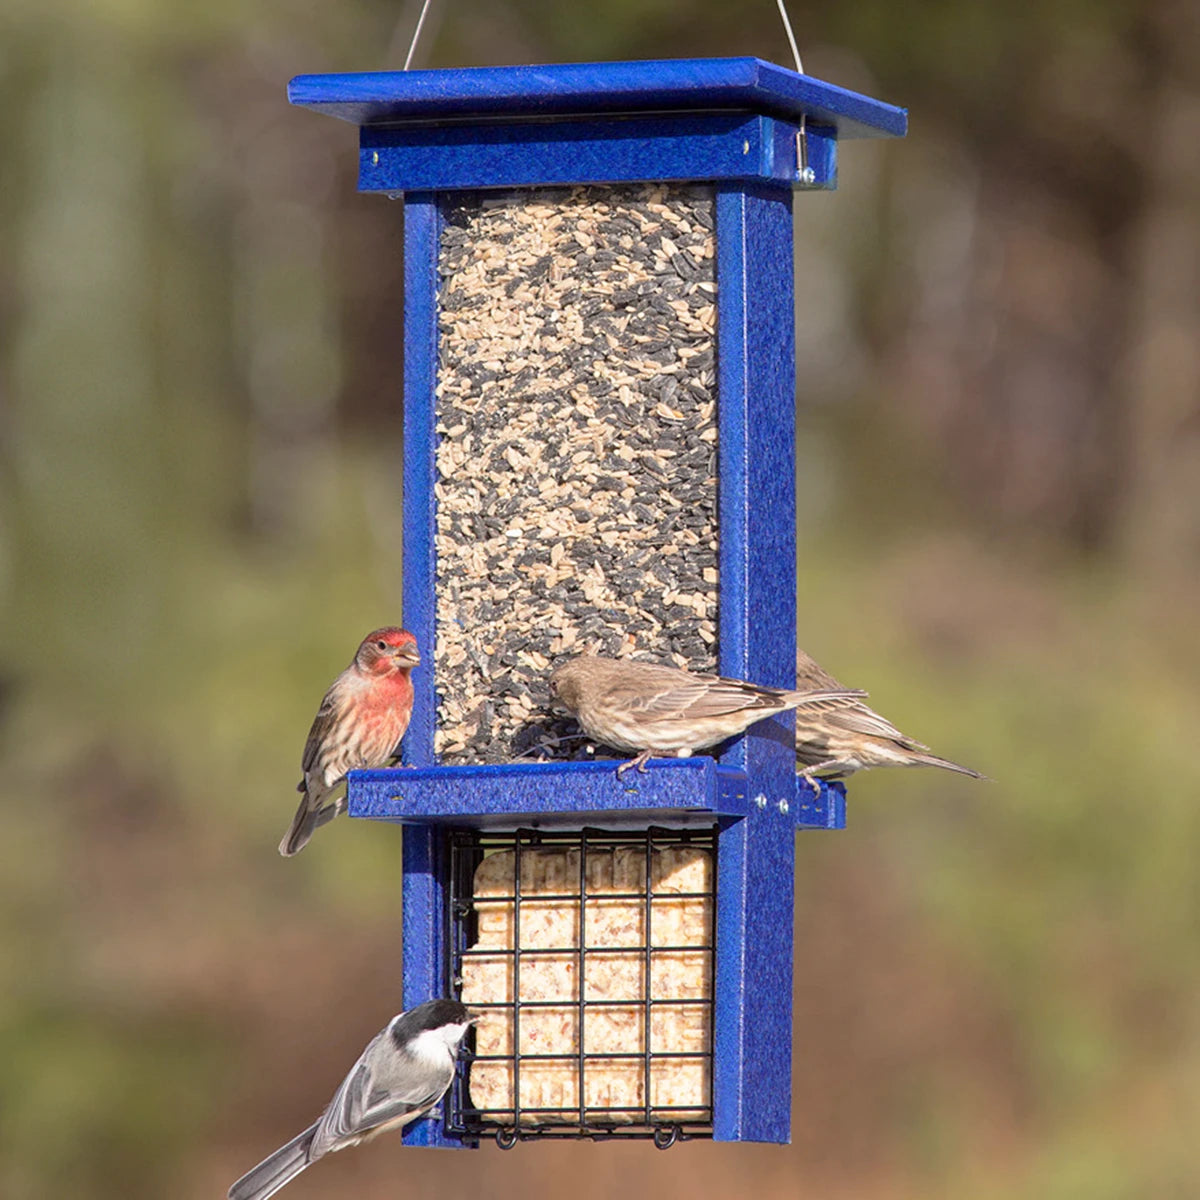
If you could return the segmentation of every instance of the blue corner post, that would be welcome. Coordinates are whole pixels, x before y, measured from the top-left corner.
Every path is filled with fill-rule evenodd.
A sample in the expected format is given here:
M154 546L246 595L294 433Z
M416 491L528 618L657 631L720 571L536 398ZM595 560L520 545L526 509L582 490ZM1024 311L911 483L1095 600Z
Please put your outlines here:
M796 190L834 188L842 139L904 135L907 115L900 109L751 57L303 76L289 84L290 101L359 125L359 189L405 197L405 310L404 619L423 647L435 645L435 402L438 379L438 247L444 208L461 190L668 181L711 184L715 192L719 439L719 639L721 672L775 686L792 685L796 636L792 198ZM660 760L619 780L606 762L441 767L434 755L436 684L432 667L415 673L416 705L404 748L405 769L353 773L349 793L351 815L403 823L403 1003L407 1007L443 993L447 987L446 827L513 828L525 820L549 825L718 824L712 1135L720 1141L789 1141L795 829L844 825L842 785L796 786L790 717L761 722L733 744L720 759ZM460 1146L435 1119L424 1119L406 1130L407 1143L428 1146Z
M722 674L783 687L795 686L796 602L792 196L790 188L737 182L717 184L716 204L720 482L720 665ZM729 825L720 837L718 859L716 981L713 1079L715 1139L788 1142L790 1134L790 1069L794 864L794 842L790 803L795 788L794 719L789 715L756 724L725 756L746 772L752 791L750 817Z

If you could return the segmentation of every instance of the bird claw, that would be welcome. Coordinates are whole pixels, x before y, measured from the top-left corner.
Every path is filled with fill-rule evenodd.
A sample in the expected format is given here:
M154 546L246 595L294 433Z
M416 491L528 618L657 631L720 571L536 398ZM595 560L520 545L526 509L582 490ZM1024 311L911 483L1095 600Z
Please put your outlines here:
M648 769L645 765L650 756L651 752L647 750L640 753L634 758L621 763L618 767L616 773L619 780L624 772L631 769L636 769L639 774L648 774Z

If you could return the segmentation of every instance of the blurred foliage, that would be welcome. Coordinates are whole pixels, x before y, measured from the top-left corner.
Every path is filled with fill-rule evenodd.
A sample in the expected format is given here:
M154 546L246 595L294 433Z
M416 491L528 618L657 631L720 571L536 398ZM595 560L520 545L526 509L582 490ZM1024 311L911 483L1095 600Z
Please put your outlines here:
M1056 1200L1192 1196L1200 1185L1200 969L1196 728L1200 720L1200 354L1200 168L1196 164L1200 26L1194 4L1055 1L790 6L809 73L911 107L908 141L843 147L840 194L797 201L802 642L904 728L994 777L987 785L915 771L854 781L849 832L799 840L794 1143L791 1149L694 1145L664 1156L639 1146L527 1147L510 1156L450 1155L411 1155L386 1140L295 1182L293 1195L389 1194L558 1196L568 1175L578 1197L686 1193ZM285 864L271 850L289 814L300 742L319 696L363 629L399 616L400 208L353 192L353 131L285 104L292 73L399 66L420 4L9 3L0 14L0 464L0 744L7 798L0 864L0 1193L9 1198L210 1196L309 1120L397 1000L398 831L346 822L319 850ZM418 64L440 65L749 53L788 62L775 7L682 0L579 6L548 0L439 2Z

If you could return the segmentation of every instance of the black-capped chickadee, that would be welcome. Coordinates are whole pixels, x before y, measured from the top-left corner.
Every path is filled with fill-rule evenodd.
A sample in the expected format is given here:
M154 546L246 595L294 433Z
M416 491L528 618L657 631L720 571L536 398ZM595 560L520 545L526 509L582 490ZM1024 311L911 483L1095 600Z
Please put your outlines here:
M438 998L395 1016L383 1031L368 1044L318 1121L234 1183L228 1193L229 1200L266 1200L299 1173L325 1154L358 1144L388 1130L400 1128L430 1111L448 1090L455 1074L455 1060L463 1038L476 1018L458 1001Z

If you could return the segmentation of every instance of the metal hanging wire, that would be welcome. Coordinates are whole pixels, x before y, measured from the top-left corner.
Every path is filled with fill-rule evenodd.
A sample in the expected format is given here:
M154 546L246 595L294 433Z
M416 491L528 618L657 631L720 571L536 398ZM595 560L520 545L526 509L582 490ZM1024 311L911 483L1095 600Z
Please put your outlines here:
M806 126L806 116L802 113L797 134L797 172L799 181L803 184L811 184L816 177L808 165ZM804 75L802 60L790 18L784 0L775 0L798 74ZM403 70L410 70L433 0L423 0L418 18L404 62Z
M806 185L814 182L815 174L808 164L806 128L806 116L802 113L796 137L797 157L797 172L799 181ZM784 0L775 0L792 53L797 73L803 75L804 71L800 54L792 26Z
M776 0L777 5L795 63L798 75L804 73L800 55L789 16L787 12L784 0Z
M405 60L403 70L409 70L415 54L419 39L423 29L427 16L432 4L432 0L424 0Z

